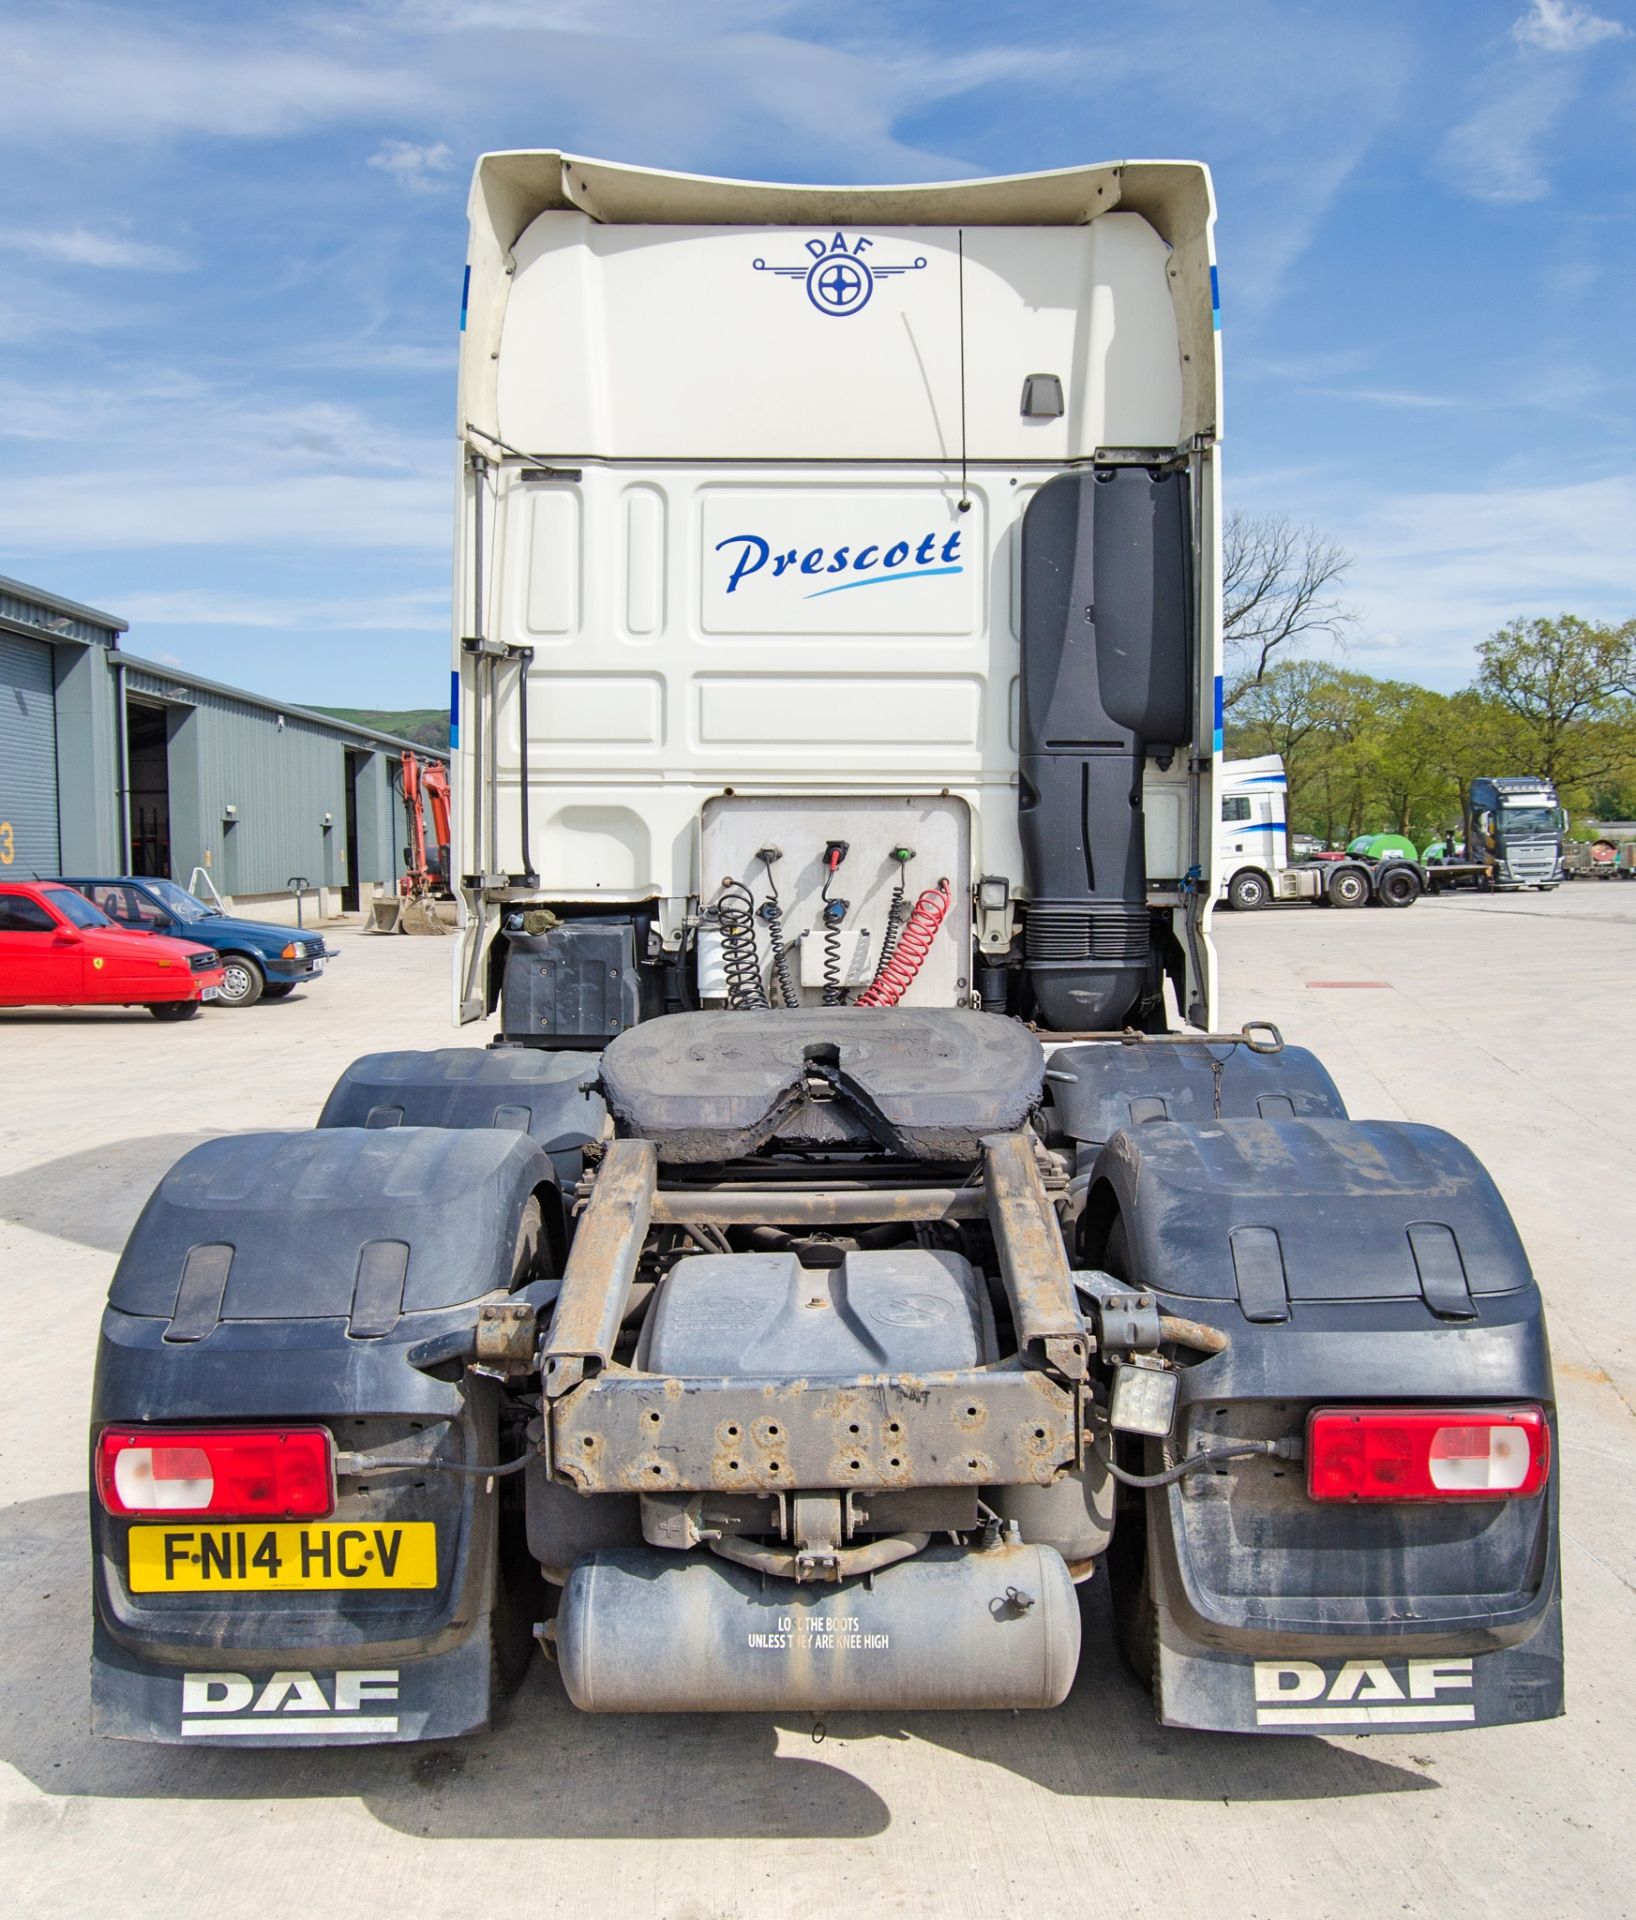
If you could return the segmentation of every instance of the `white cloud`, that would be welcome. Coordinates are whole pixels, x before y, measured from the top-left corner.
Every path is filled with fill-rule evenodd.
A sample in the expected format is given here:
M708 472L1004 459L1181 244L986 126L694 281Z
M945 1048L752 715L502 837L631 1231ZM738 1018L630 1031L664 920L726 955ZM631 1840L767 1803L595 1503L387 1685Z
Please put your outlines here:
M1596 15L1589 8L1569 0L1531 0L1528 9L1513 25L1512 36L1521 45L1556 53L1573 53L1586 50L1609 39L1626 37L1630 30L1622 23Z
M1450 184L1474 198L1509 204L1537 201L1549 194L1550 184L1541 150L1546 137L1577 92L1578 77L1569 67L1528 67L1508 74L1483 97L1474 111L1447 134L1437 157L1437 167Z
M107 144L195 133L237 140L274 137L337 122L376 119L427 106L440 92L431 76L413 73L379 51L353 58L331 51L297 26L281 34L257 19L244 30L209 28L196 22L169 27L136 20L119 8L70 4L46 13L0 12L0 70L6 77L0 143L51 147L69 139Z
M33 385L21 380L0 382L0 425L43 449L28 461L0 469L0 542L13 554L239 547L260 554L322 548L444 556L448 551L450 500L448 443L440 436L412 434L351 404L226 391L166 368L115 368L106 381Z
M1380 496L1354 510L1326 512L1323 523L1355 556L1345 595L1362 613L1352 651L1372 652L1394 639L1399 672L1449 688L1470 678L1474 646L1512 618L1573 612L1588 618L1622 621L1636 612L1629 562L1629 528L1636 519L1636 472L1559 485L1518 485Z
M203 588L158 592L134 591L123 594L119 608L135 629L144 625L289 632L447 631L449 620L449 593L445 590L317 599L247 595ZM143 651L139 639L133 638L129 648L139 654ZM160 654L168 664L180 664Z
M368 158L367 165L388 174L405 190L416 193L434 193L449 183L440 176L450 173L454 158L452 151L443 141L423 146L390 137Z
M141 242L78 225L60 228L0 229L0 247L57 263L101 269L126 269L164 272L181 270L188 264L182 255L167 247Z
M1468 407L1471 403L1463 396L1448 392L1432 392L1407 389L1364 387L1324 387L1311 390L1324 397L1350 400L1365 404L1405 410L1430 410Z
M1628 36L1628 28L1569 0L1533 0L1510 30L1515 46L1507 58L1493 60L1476 80L1474 109L1448 132L1436 156L1435 167L1452 186L1474 198L1506 205L1540 201L1551 192L1545 152L1547 138L1579 92L1584 76L1580 63L1559 60L1541 63L1534 54L1579 54L1603 42Z
M12 475L0 481L0 535L10 553L87 553L232 546L258 554L286 550L293 554L314 548L441 554L447 550L450 509L448 480L389 478L361 474L259 475L223 450L217 460L195 462L192 474L150 463L50 475Z

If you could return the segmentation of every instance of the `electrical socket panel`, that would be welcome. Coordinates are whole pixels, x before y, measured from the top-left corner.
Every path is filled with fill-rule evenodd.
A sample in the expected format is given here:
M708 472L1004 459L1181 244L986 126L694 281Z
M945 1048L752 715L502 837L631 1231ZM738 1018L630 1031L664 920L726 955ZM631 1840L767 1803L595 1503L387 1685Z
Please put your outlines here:
M833 797L733 794L707 800L700 819L698 891L702 908L710 909L728 878L747 886L758 907L777 890L786 946L798 949L793 968L803 1005L820 1005L824 972L824 855L829 842L846 841L847 853L829 882L829 899L848 902L841 929L842 976L854 997L875 973L892 893L901 876L905 890L905 918L919 893L950 881L951 905L915 980L898 1003L907 1006L968 1005L971 987L971 823L966 801L954 796L893 795ZM707 925L699 939L699 991L705 1004L725 1000L718 936ZM772 975L768 924L758 915L754 923L763 979ZM759 853L775 846L780 854L768 873ZM901 846L915 855L905 864L892 856Z

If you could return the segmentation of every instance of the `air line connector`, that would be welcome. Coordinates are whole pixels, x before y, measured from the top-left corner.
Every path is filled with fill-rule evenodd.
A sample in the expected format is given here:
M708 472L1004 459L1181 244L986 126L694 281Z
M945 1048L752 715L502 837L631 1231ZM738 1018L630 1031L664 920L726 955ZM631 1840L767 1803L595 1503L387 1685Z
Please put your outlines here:
M839 898L826 901L823 910L823 918L828 925L840 925L849 909L849 902Z
M833 873L845 859L849 850L849 843L842 840L831 840L826 843L824 863L829 872Z

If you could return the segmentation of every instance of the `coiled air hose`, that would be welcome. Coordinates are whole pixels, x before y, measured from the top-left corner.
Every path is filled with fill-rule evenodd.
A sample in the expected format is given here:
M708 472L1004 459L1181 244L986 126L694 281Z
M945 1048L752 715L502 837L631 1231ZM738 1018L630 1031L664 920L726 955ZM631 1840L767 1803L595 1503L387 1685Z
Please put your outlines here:
M827 846L824 857L825 876L820 895L822 903L822 934L824 946L822 1004L827 1008L847 1005L847 989L843 982L841 950L841 930L850 902L830 896L830 888L848 849L845 842L832 840Z
M786 1010L800 1007L799 996L790 966L788 946L784 938L782 908L773 877L772 863L781 856L777 848L767 847L760 850L758 856L765 869L768 892L759 909L759 916L767 928L776 996Z
M893 849L891 857L898 865L897 876L887 909L881 947L874 973L869 984L871 989L879 982L894 954L900 938L907 913L905 884L907 863L914 858L913 850L902 846Z
M770 1007L755 940L755 903L746 885L732 878L724 880L715 908L722 946L722 961L726 979L728 1007L733 1010L764 1010Z
M946 877L919 895L889 959L885 959L867 989L857 998L857 1006L877 1008L895 1006L917 977L952 901L952 890Z

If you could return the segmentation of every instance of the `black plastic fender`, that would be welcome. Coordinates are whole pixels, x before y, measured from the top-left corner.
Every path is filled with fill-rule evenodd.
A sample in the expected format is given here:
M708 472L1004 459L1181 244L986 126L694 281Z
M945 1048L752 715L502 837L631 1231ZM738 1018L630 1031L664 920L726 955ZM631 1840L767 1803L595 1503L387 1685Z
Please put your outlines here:
M601 1055L593 1052L554 1052L518 1047L387 1051L360 1057L348 1066L329 1095L317 1122L319 1129L425 1127L448 1129L498 1129L524 1132L551 1155L561 1183L571 1185L582 1172L583 1147L601 1137L606 1109L596 1082Z
M1493 1181L1467 1147L1446 1132L1419 1124L1333 1119L1220 1119L1189 1124L1161 1120L1115 1133L1095 1161L1086 1216L1089 1239L1080 1264L1096 1266L1111 1218L1110 1199L1124 1220L1127 1241L1145 1284L1191 1298L1237 1301L1248 1319L1286 1320L1300 1300L1420 1299L1429 1325L1474 1318L1473 1296L1533 1288L1532 1276L1520 1239Z
M1118 1218L1126 1280L1156 1294L1159 1309L1210 1323L1229 1335L1227 1351L1183 1368L1174 1432L1163 1448L1149 1442L1131 1463L1151 1472L1196 1450L1237 1440L1300 1442L1316 1405L1539 1403L1546 1411L1555 1448L1554 1389L1542 1302L1511 1218L1487 1173L1461 1143L1433 1128L1379 1122L1225 1120L1191 1125L1160 1121L1116 1134L1096 1161L1084 1223L1092 1261L1106 1249ZM1148 1494L1118 1522L1146 1526L1146 1597L1152 1608L1160 1713L1171 1724L1255 1731L1365 1730L1544 1718L1562 1710L1557 1471L1532 1498L1347 1504L1313 1501L1300 1463L1262 1455L1217 1464Z
M130 1528L92 1497L95 1723L100 1731L130 1738L278 1745L423 1738L480 1727L488 1720L502 1482L441 1471L433 1462L495 1462L502 1444L496 1383L440 1360L474 1319L474 1302L510 1289L519 1230L530 1198L556 1190L550 1158L521 1132L334 1131L238 1136L197 1147L169 1172L144 1209L117 1268L99 1342L90 1441L108 1424L321 1422L332 1430L339 1462L334 1523L366 1530L428 1520L435 1526L436 1586L134 1592L128 1576ZM426 1460L425 1471L371 1470L370 1458ZM253 1687L256 1705L238 1725L228 1704ZM392 1711L362 1711L391 1693Z
M1346 1118L1346 1108L1330 1075L1309 1049L1287 1046L1266 1052L1242 1044L1109 1042L1060 1047L1049 1056L1045 1078L1050 1103L1045 1119L1051 1143L1072 1142L1084 1167L1118 1130L1166 1120Z

